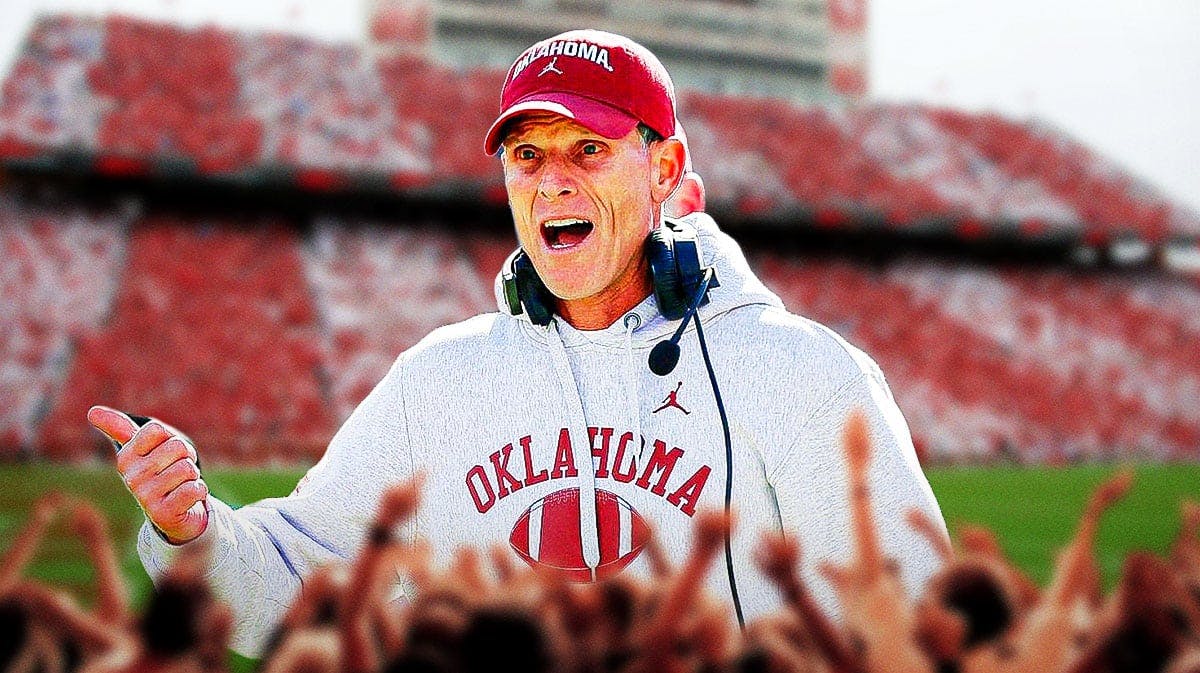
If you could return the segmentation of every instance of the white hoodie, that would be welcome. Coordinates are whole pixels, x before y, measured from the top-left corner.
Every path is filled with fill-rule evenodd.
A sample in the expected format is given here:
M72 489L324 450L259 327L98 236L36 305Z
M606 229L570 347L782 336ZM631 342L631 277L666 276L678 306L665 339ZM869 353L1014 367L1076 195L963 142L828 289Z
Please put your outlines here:
M234 650L256 657L307 573L328 560L352 558L362 543L382 490L421 469L427 474L422 508L401 533L430 541L438 563L445 563L457 547L503 545L528 562L557 567L579 580L625 572L648 573L647 557L641 552L649 522L669 557L679 562L690 550L692 517L697 510L723 508L726 484L726 454L723 430L693 323L681 339L682 356L674 372L660 379L647 368L648 351L678 326L659 315L652 295L606 330L579 331L559 319L542 328L503 310L437 329L402 355L335 435L325 455L290 495L235 509L210 496L210 523L199 539L213 542L210 577L217 595L232 605L236 616ZM790 314L750 270L739 247L704 214L692 216L706 264L715 266L720 285L698 313L729 421L732 444L732 506L738 517L731 550L739 597L747 620L780 607L780 598L751 561L761 532L782 529L797 536L802 546L803 575L820 604L838 614L831 588L814 571L822 561L846 562L852 557L845 467L840 442L842 426L854 407L866 411L874 446L869 483L884 550L899 561L904 585L914 595L939 565L935 553L904 521L905 510L916 506L941 525L941 513L916 459L907 426L877 366L869 357L820 324ZM157 580L176 551L145 525L139 537L139 553L149 574ZM731 601L725 562L718 562L707 577L710 592Z

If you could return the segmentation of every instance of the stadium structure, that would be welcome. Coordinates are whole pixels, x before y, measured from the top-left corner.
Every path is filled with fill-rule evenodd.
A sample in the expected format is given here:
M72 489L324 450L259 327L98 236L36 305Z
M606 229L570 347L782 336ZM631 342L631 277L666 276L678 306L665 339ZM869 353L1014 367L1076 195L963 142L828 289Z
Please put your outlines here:
M82 460L111 451L83 421L87 406L100 402L165 419L194 437L206 461L246 464L310 462L399 352L439 325L494 309L492 279L514 244L498 163L482 153L482 138L495 113L506 66L524 44L579 22L626 31L660 51L679 79L681 116L716 219L744 245L753 266L792 310L829 325L879 360L926 460L1058 462L1117 458L1200 460L1200 286L1183 268L1195 259L1200 219L1053 125L990 114L867 101L861 2L522 2L501 12L493 1L380 2L361 43L332 43L295 35L178 26L121 16L46 15L35 23L4 82L0 110L0 311L0 458ZM670 28L684 9L701 38L680 42ZM509 11L531 20L518 33Z
M678 87L728 95L763 95L807 104L852 102L865 93L865 1L841 0L827 4L824 0L707 0L655 0L641 3L616 0L522 0L499 3L492 0L371 0L368 5L368 42L375 54L415 53L455 67L489 67L506 71L515 56L529 45L548 36L581 27L595 27L629 36L650 48L661 59Z

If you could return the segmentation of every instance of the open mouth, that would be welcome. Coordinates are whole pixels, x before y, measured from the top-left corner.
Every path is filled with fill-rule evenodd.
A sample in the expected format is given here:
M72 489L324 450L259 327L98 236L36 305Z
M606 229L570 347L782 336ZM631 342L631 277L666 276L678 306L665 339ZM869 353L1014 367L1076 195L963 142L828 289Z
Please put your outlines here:
M542 234L548 247L556 250L567 249L578 245L589 236L594 227L592 222L578 218L564 218L545 221L542 225Z

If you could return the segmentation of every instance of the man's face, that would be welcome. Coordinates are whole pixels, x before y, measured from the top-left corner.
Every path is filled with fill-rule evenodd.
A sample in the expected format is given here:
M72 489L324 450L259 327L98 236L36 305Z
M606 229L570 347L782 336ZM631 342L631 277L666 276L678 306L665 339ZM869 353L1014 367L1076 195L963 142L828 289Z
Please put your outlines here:
M642 247L651 228L659 220L655 216L678 176L668 176L670 184L662 188L660 152L646 147L635 129L621 139L608 139L563 116L550 113L535 113L519 118L508 132L502 146L505 181L518 239L548 289L560 299L616 302L637 294L634 304L649 293L650 285Z

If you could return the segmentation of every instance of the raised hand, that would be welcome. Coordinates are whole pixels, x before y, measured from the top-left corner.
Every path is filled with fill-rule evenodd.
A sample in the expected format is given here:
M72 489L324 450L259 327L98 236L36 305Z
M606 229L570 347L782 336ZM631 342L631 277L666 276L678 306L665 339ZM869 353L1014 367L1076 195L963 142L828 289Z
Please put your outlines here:
M1123 468L1097 488L1089 502L1084 517L1084 522L1092 522L1099 519L1103 512L1108 509L1123 497L1129 490L1133 481L1133 471L1128 468Z
M1081 598L1084 591L1095 582L1098 571L1094 557L1095 540L1103 514L1127 493L1133 481L1133 471L1125 467L1096 488L1086 507L1075 536L1061 555L1050 583L1043 595L1045 599L1064 607Z
M1099 590L1099 570L1094 557L1095 540L1103 514L1127 493L1133 481L1133 472L1125 467L1096 488L1086 507L1074 538L1060 555L1050 582L1037 604L1022 622L1014 638L1014 652L1001 670L1015 672L1035 669L1049 672L1064 671L1079 653L1076 638L1062 636L1087 629L1094 618L1090 594Z
M858 562L863 572L873 576L883 572L885 563L871 506L868 484L868 470L872 449L869 439L869 431L865 417L859 410L848 417L843 437L850 487L851 517Z
M125 626L131 621L131 615L126 592L126 585L120 571L112 541L109 535L107 523L102 514L91 504L85 501L77 501L71 510L69 519L72 532L82 540L91 558L95 572L98 598L96 606L97 616L109 624Z
M194 539L205 530L208 520L206 503L208 488L201 476L197 461L197 453L190 439L174 428L154 418L141 427L123 412L105 406L93 406L88 413L88 421L121 448L117 451L116 466L125 483L152 524L173 544L181 544Z
M376 620L382 613L377 609L383 605L387 579L395 574L397 556L402 547L401 542L394 537L393 528L410 517L419 505L424 476L419 474L409 481L389 487L382 494L371 530L366 544L352 565L347 590L339 610L342 653L340 668L348 673L365 673L379 669L381 651L376 640L380 625Z
M901 584L895 566L884 556L873 513L867 472L872 453L867 422L861 411L856 410L848 417L843 436L843 447L847 465L854 557L847 565L836 565L828 562L820 564L820 570L833 587L842 606L847 629L862 647L862 665L867 672L898 671L910 673L925 673L933 670L930 662L918 651L914 637L916 626L913 610Z
M800 546L795 538L779 534L768 534L763 536L755 555L755 562L780 592L795 618L809 635L813 645L834 672L860 671L862 665L853 653L840 632L817 605L800 579L797 570L800 560Z
M731 531L733 524L732 515L718 511L704 511L697 514L694 522L692 551L673 578L669 579L660 602L640 633L634 648L641 654L628 671L643 671L674 670L676 650L671 644L678 642L682 631L687 624L686 616L697 614L695 609L702 593L700 589L708 571L722 547L725 535Z
M842 566L826 563L819 568L840 595L849 598L856 594L856 589L876 584L887 577L886 567L871 506L867 472L871 452L866 421L861 412L855 411L848 417L843 436L843 446L847 464L852 537L855 557L850 564Z
M65 497L57 491L53 491L39 498L34 505L31 515L25 526L17 536L0 561L0 597L6 594L17 582L36 552L48 527L65 503Z

